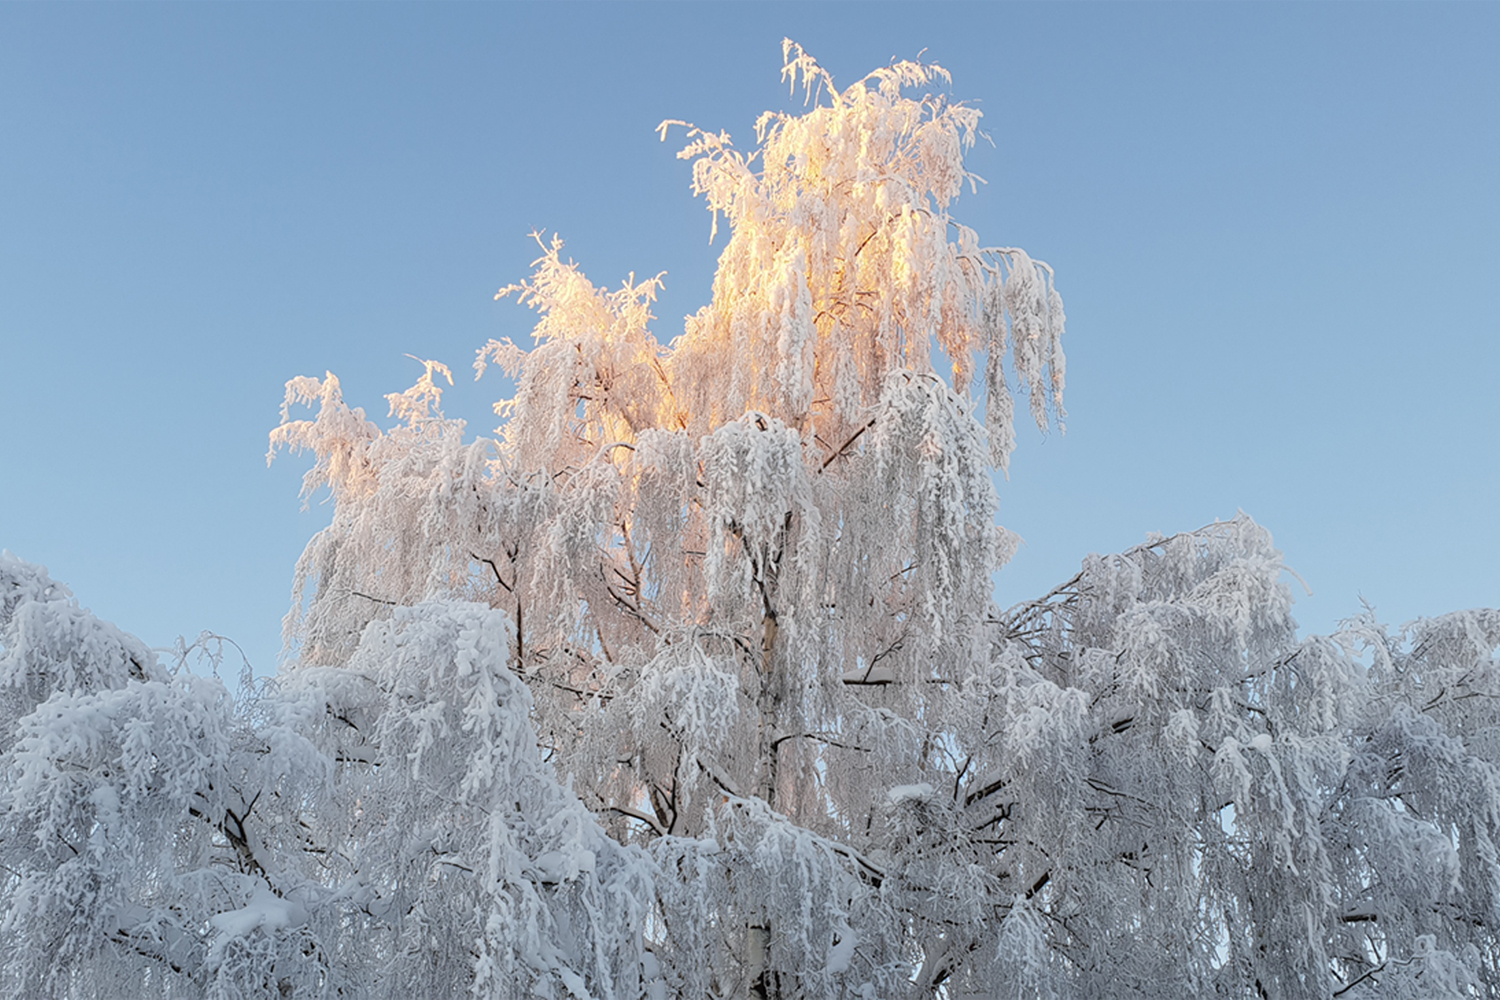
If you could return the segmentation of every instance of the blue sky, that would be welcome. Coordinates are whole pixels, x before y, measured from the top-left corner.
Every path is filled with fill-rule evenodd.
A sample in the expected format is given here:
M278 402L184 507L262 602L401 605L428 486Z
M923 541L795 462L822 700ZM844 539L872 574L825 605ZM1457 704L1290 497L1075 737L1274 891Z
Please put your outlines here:
M558 231L596 284L667 271L656 331L666 341L707 296L716 251L684 166L652 131L666 117L728 130L748 146L759 111L790 106L778 79L783 35L797 39L843 82L919 49L954 73L953 93L980 106L994 144L975 148L970 166L990 182L955 208L987 244L1018 245L1055 266L1070 320L1067 435L1025 433L1001 493L1001 520L1027 543L997 581L1002 604L1039 594L1073 573L1082 557L1246 511L1263 523L1315 593L1296 605L1304 629L1326 631L1368 599L1388 622L1500 602L1500 51L1500 7L1492 5L810 5L99 6L4 4L0 19L0 546L47 566L97 612L157 645L207 629L235 638L260 670L273 669L294 559L329 511L299 509L300 460L263 461L286 378L334 370L351 402L383 415L383 397L420 373L408 353L464 368L489 337L525 335L532 315L492 294L529 271L532 228ZM499 383L459 383L446 408L485 431Z

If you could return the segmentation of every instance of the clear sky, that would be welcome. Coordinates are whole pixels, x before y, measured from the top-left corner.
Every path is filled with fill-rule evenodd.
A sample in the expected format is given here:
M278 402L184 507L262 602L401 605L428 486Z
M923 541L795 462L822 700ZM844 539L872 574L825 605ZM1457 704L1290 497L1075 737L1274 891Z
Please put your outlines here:
M532 315L492 294L529 271L532 228L556 229L596 284L667 271L657 336L667 341L707 296L715 254L685 166L652 130L665 117L728 130L748 147L758 111L790 106L778 79L783 35L799 41L843 82L920 49L954 73L954 94L978 103L992 139L969 162L989 183L954 211L989 244L1018 245L1055 266L1068 314L1067 434L1024 433L1001 493L1001 520L1027 542L997 581L1002 604L1037 595L1073 573L1082 557L1247 511L1268 528L1315 595L1297 594L1304 630L1327 631L1367 600L1391 623L1500 600L1500 5L552 5L4 5L0 22L0 546L47 566L98 613L160 646L208 628L237 640L261 671L273 669L294 560L329 509L299 509L300 459L263 460L286 378L334 370L351 402L383 417L383 398L420 374L408 353L465 369L487 338L525 335ZM500 383L456 387L446 409L486 432Z

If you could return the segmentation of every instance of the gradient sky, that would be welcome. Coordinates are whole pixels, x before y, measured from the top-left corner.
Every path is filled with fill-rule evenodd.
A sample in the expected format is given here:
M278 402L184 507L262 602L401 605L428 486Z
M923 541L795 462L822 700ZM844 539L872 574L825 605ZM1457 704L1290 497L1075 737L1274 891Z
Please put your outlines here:
M667 271L656 331L666 341L707 297L716 252L685 166L652 130L665 117L728 130L748 147L758 111L793 106L779 81L782 36L796 38L843 83L919 49L954 73L953 93L980 106L994 144L975 147L969 165L990 182L954 209L989 244L1020 246L1055 266L1068 313L1067 434L1024 432L1001 496L1001 520L1027 542L997 582L1002 604L1037 595L1073 573L1082 557L1246 511L1266 526L1315 594L1296 593L1303 630L1327 631L1367 599L1389 623L1500 600L1500 6L1492 5L495 5L4 5L0 22L0 546L47 566L96 612L160 646L207 629L235 638L261 672L274 668L294 560L330 510L297 501L304 459L263 460L286 378L334 370L349 401L383 417L383 398L420 374L407 353L466 368L487 338L525 335L533 316L492 293L529 272L532 228L556 230L596 284ZM445 408L487 433L499 381L456 387Z

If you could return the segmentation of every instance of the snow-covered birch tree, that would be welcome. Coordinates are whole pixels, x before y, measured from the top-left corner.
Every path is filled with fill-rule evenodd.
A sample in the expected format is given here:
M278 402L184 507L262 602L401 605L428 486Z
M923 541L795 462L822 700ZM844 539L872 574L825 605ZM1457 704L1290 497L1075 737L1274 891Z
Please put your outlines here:
M993 604L990 579L1013 551L992 480L1015 446L1015 393L1041 429L1062 419L1064 311L1049 267L1016 248L987 246L952 216L982 116L945 96L948 74L935 65L899 61L845 88L789 42L783 80L806 96L804 112L763 114L748 153L723 134L672 121L697 194L727 231L710 301L667 343L652 333L655 280L599 288L547 238L530 278L500 290L538 313L531 345L489 342L475 360L511 378L495 438L473 437L440 410L449 368L431 361L414 387L391 395L387 429L344 401L337 377L292 379L272 447L313 453L304 492L330 491L335 515L297 564L285 664L275 680L231 688L187 667L193 655L224 648L211 637L164 660L83 610L37 566L0 560L0 823L7 989L30 995L753 997L1479 997L1500 989L1500 611L1472 611L1391 631L1362 617L1331 637L1298 638L1279 552L1246 516L1099 557L1042 599L1004 611Z

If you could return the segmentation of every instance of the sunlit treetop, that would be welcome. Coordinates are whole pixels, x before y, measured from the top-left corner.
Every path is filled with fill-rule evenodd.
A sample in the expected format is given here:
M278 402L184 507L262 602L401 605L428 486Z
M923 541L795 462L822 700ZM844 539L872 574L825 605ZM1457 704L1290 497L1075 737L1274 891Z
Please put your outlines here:
M776 418L830 456L863 425L894 374L930 374L951 366L953 387L963 393L976 383L984 400L991 458L1003 468L1014 445L1013 408L1004 359L1008 347L1012 377L1029 393L1031 413L1040 427L1062 414L1064 313L1048 267L1015 248L986 247L948 212L963 189L981 181L964 166L964 153L979 136L980 111L920 89L950 82L944 68L917 62L895 62L840 91L827 71L790 40L784 46L783 78L804 93L808 110L800 114L765 112L756 123L757 147L747 155L734 147L729 135L671 121L661 124L662 137L682 125L689 141L678 156L693 162L693 189L731 229L714 278L712 301L687 320L683 335L664 348L647 329L658 280L628 281L614 293L595 288L552 240L530 279L501 290L541 312L532 352L495 340L480 352L477 369L496 361L521 381L515 398L499 404L505 441L532 456L629 440L646 427L706 433L750 411Z

